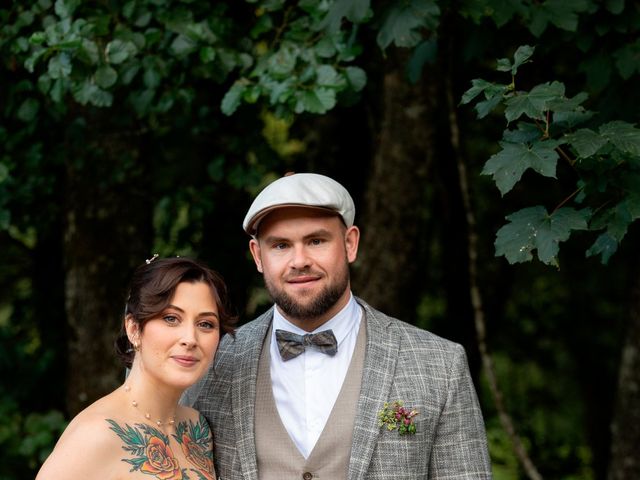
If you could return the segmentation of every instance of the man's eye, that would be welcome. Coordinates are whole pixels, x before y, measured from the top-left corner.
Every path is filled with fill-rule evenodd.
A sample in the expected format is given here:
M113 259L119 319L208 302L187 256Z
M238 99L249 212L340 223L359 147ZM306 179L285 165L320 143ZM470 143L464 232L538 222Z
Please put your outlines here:
M285 243L278 243L274 245L273 248L277 250L282 250L287 248L287 244Z
M310 242L310 244L315 246L320 245L324 242L322 239L312 239Z

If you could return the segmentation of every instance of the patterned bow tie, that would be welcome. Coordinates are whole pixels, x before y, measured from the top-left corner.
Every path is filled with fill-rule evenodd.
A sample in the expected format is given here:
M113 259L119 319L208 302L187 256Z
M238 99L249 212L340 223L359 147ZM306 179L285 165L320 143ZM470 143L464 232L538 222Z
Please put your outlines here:
M283 330L276 330L276 338L281 356L284 361L289 360L298 356L305 351L306 346L312 347L317 350L332 356L337 353L337 341L331 329L314 334L299 335L294 333Z

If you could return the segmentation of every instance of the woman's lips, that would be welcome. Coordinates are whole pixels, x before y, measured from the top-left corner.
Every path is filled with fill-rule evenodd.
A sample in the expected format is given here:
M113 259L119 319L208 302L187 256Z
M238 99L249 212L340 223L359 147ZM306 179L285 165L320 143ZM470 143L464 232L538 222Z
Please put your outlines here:
M195 365L198 361L199 360L194 357L188 356L174 356L172 357L179 365L183 366L188 367Z

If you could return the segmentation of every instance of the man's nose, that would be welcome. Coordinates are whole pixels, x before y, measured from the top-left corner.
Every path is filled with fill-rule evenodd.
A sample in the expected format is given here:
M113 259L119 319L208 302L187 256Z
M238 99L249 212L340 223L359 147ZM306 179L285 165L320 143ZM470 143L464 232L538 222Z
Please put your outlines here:
M290 264L292 268L300 270L309 267L311 263L307 250L304 245L295 245L292 249Z

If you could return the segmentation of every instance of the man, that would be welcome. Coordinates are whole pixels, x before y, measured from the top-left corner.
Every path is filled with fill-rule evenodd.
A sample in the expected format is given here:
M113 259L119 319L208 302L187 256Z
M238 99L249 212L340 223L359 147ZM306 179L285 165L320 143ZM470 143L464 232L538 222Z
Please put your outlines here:
M349 264L356 260L360 231L353 225L355 210L351 195L338 183L324 175L296 174L277 179L257 196L244 219L243 227L250 236L249 249L276 306L222 341L213 368L203 382L194 406L205 415L213 429L216 471L221 479L273 480L486 479L492 478L483 421L462 347L381 313L351 294Z

